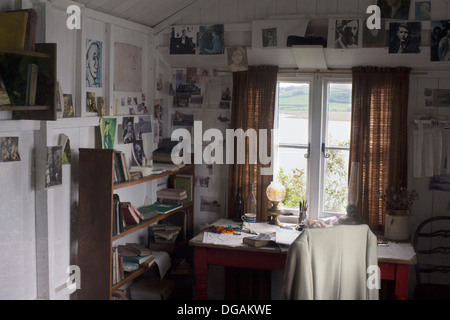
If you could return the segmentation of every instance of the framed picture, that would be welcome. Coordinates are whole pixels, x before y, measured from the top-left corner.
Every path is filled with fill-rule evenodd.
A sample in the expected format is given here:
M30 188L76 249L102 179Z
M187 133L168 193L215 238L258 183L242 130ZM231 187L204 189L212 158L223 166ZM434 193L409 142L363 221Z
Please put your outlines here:
M194 199L192 199L193 193L193 189L194 177L191 175L187 175L179 174L175 176L174 187L177 188L186 190L187 194L187 198L188 202L190 202Z

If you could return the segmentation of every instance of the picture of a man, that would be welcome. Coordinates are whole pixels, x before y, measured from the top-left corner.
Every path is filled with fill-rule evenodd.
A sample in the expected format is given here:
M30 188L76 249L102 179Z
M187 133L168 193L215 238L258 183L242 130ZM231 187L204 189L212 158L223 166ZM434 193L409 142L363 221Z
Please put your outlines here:
M102 42L98 41L87 40L86 63L86 87L102 87L101 74L101 64Z
M420 46L421 38L420 34L421 30L421 22L404 22L400 23L390 22L390 36L389 53L420 53Z
M123 122L122 126L123 130L123 142L124 144L133 143L136 139L135 140L134 123L134 117L125 117L124 119L123 117Z
M336 20L336 33L335 48L347 49L348 48L355 48L359 47L358 42L359 20Z
M378 0L378 5L381 11L381 18L394 19L408 20L409 18L410 4L410 0Z

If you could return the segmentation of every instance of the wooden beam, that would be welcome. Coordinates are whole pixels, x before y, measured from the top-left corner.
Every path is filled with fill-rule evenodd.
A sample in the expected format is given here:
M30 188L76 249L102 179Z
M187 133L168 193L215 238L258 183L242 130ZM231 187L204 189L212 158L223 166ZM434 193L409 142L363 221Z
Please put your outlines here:
M183 18L198 10L199 10L209 1L207 0L197 0L181 9L165 19L161 22L153 27L155 34L156 35L167 28L168 27L174 24Z

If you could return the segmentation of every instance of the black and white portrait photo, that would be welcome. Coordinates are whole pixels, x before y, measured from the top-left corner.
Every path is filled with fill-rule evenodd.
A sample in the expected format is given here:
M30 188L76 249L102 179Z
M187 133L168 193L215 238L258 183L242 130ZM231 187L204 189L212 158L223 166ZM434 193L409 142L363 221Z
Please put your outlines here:
M134 128L134 117L124 117L123 119L122 128L123 132L122 133L123 139L123 143L125 144L132 143L136 140Z
M359 48L359 20L336 20L335 39L335 48L343 49L354 48Z
M442 20L440 21L431 21L431 51L430 49L431 55L431 61L450 61L450 20Z
M409 19L410 5L410 0L378 0L377 4L380 8L381 14L381 18L392 19L407 20Z
M54 146L52 147L47 147L47 164L46 173L45 188L49 188L55 186L62 185L62 146Z
M389 53L420 53L421 39L421 22L389 22Z
M170 49L170 54L195 54L196 50L196 45L197 29L192 26L171 26Z

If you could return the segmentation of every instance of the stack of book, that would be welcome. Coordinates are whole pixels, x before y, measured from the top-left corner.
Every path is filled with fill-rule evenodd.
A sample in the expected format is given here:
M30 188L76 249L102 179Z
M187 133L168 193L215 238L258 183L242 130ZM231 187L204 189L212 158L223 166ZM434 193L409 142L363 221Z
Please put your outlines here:
M124 245L118 245L117 247L113 247L113 285L121 281L125 278L125 272L132 272L137 270L141 267L150 267L154 262L154 257L150 249L142 245L135 243L128 243Z
M179 204L167 203L166 203L158 201L150 205L139 208L139 211L145 216L146 214L155 216L167 214L169 212L182 207L183 206Z
M178 188L165 188L157 191L157 195L158 201L165 203L170 203L174 204L183 205L187 203L187 194L186 190Z
M181 228L180 226L169 224L157 224L149 228L149 233L151 241L150 240L149 247L150 249L160 251L172 251Z
M116 194L114 194L113 199L113 236L120 234L124 231L127 226L139 224L142 221L156 215L147 216L139 211L131 202L121 202L119 196Z

